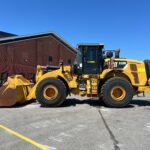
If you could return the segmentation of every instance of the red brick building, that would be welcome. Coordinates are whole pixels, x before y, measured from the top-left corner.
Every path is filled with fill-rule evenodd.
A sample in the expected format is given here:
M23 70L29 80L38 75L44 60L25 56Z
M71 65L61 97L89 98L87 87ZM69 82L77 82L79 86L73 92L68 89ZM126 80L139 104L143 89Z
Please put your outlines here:
M36 34L21 36L15 36L4 38L0 38L0 73L7 71L9 75L16 74L22 74L29 78L30 78L30 75L36 72L36 67L38 64L41 65L47 65L51 62L49 62L49 58L53 58L52 59L51 65L59 65L59 60L63 60L65 65L73 63L76 56L77 51L69 44L61 38L55 33L47 32L49 33L44 33Z

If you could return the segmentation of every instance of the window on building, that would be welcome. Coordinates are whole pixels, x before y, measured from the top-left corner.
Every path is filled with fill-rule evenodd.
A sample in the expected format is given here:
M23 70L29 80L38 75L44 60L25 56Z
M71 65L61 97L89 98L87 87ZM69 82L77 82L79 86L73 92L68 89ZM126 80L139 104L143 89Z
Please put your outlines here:
M52 62L53 60L52 56L49 56L48 59L49 62Z
M68 64L71 64L71 59L68 59Z

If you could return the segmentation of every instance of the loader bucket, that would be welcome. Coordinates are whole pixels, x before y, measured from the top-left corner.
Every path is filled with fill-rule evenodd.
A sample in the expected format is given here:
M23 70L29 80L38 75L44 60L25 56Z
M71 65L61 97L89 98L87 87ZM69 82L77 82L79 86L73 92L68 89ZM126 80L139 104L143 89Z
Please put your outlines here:
M8 106L12 106L16 104L17 103L25 103L23 102L27 101L27 97L33 85L30 81L26 79L21 75L15 75L17 76L12 76L8 77L7 81L0 87L0 107Z

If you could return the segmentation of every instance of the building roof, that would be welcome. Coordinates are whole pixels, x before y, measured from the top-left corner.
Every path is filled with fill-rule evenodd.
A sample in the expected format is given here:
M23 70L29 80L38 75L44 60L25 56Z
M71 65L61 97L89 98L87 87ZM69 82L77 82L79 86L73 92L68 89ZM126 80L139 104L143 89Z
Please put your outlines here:
M13 42L20 41L28 39L37 38L51 35L52 36L57 39L62 43L69 48L74 52L77 53L77 50L73 47L61 37L57 34L53 32L46 32L42 33L39 33L26 35L14 36L10 37L0 38L0 44L8 43Z
M14 34L2 31L0 31L0 38L10 37L13 36L17 36Z

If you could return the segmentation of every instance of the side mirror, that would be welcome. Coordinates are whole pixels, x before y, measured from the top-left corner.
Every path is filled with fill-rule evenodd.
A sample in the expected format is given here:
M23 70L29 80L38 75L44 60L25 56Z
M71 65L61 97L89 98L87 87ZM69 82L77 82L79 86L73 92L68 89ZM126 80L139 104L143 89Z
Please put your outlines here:
M106 54L107 59L108 58L112 58L113 56L113 52L112 51L108 51Z
M120 49L117 49L115 52L115 58L120 58Z

